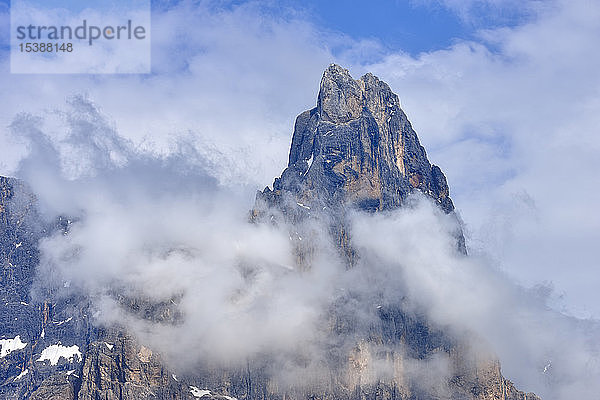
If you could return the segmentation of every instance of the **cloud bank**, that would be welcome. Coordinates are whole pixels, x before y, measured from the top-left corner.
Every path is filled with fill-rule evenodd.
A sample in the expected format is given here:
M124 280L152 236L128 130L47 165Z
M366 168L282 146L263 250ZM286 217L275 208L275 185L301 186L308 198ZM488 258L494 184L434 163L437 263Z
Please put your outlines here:
M431 158L447 174L456 204L469 228L470 246L495 255L495 262L528 287L544 282L553 285L565 311L585 318L598 316L595 288L600 282L588 273L598 267L592 244L598 241L599 223L593 216L600 196L593 183L598 165L596 132L598 124L598 58L595 50L600 10L588 1L527 2L530 16L507 27L482 28L473 40L459 40L451 47L411 57L399 51L387 51L374 41L352 41L348 36L323 29L295 10L270 8L252 2L222 7L210 2L153 6L153 74L145 76L28 76L10 75L6 53L0 65L6 95L0 99L0 145L3 149L0 170L10 176L27 150L21 140L15 140L7 128L17 113L24 111L40 114L64 113L65 98L80 94L93 99L110 118L115 128L137 147L168 155L176 138L188 136L218 171L219 182L229 185L266 185L285 165L291 127L297 111L313 107L321 71L333 60L349 67L355 75L371 70L388 83L399 96ZM512 9L512 1L480 2L486 8ZM476 12L478 2L466 2L472 14ZM456 2L443 3L459 13ZM570 261L568 254L579 254L577 262ZM0 16L8 22L8 8ZM380 61L372 63L373 53Z
M75 293L89 295L97 324L124 326L161 353L174 369L185 370L210 362L235 366L266 354L276 358L277 378L289 384L322 382L333 353L345 359L352 353L361 361L369 350L360 350L360 340L378 322L380 310L400 305L405 312L424 316L436 327L455 337L474 335L482 339L481 349L499 354L505 373L521 387L552 400L597 394L600 369L597 344L600 332L597 324L564 316L548 307L548 292L522 289L482 257L465 257L455 252L454 220L417 195L409 207L385 214L356 214L351 217L351 237L360 259L350 271L321 225L315 221L296 226L248 223L248 210L253 206L248 191L221 186L208 161L192 147L179 145L168 156L142 151L120 136L91 102L78 96L70 101L70 110L53 124L68 133L58 142L45 133L43 120L22 114L11 127L29 141L30 155L20 162L18 176L30 183L49 222L64 214L70 218L68 233L58 232L42 241L38 281L68 295ZM447 390L443 383L451 375L450 360L445 355L421 360L406 353L405 375L441 395ZM381 379L395 371L389 360L373 358L361 381ZM163 305L165 312L150 320L132 311L132 300ZM309 267L298 264L295 248L304 242L314 249ZM352 329L339 336L330 334L342 320ZM408 350L396 345L389 349L401 354Z

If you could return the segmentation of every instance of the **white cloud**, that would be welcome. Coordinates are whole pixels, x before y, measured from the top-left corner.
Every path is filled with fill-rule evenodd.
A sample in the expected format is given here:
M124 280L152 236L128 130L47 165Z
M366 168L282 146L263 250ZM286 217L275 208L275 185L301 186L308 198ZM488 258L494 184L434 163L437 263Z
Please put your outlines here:
M451 219L426 202L419 202L415 207L392 214L356 218L352 236L361 255L365 256L364 274L369 274L372 285L388 295L406 296L416 311L425 311L430 320L461 337L468 337L469 332L476 332L501 357L504 374L522 390L533 391L545 399L567 399L579 396L585 399L598 390L597 376L600 372L597 341L600 333L598 322L582 321L567 317L550 309L547 288L527 291L517 286L504 274L490 266L489 260L477 256L461 257L454 254ZM544 369L550 361L551 367Z
M399 95L433 162L439 164L449 177L451 193L472 234L472 244L498 254L504 268L527 285L551 280L557 291L565 294L566 308L580 315L600 315L593 287L600 285L600 276L593 273L598 265L593 243L599 241L600 221L595 217L600 192L594 184L599 164L600 143L597 139L600 69L600 57L595 49L600 27L600 6L585 1L553 2L551 7L543 8L534 20L524 25L481 32L481 42L461 42L448 49L422 54L415 58L404 55L390 55L382 63L362 67L373 71L389 83ZM492 235L489 223L508 217L513 237L497 237L494 241L503 245L499 248L490 248L484 237ZM513 214L515 200L522 194L529 198L536 210Z
M173 141L190 133L195 142L202 142L208 156L214 150L230 162L221 165L221 178L232 183L247 182L264 185L285 166L293 121L297 112L315 106L319 75L332 59L330 52L320 41L319 33L309 23L291 18L277 18L264 13L258 5L250 4L232 7L232 11L222 11L205 3L195 5L186 2L165 11L156 11L152 20L152 75L89 76L4 75L3 82L6 91L12 94L0 99L0 124L7 127L18 112L46 113L51 115L65 110L65 100L74 95L85 95L94 101L112 121L122 135L138 145L165 153ZM23 145L16 143L4 127L0 133L0 141L7 154L2 160L4 174L9 174L15 167L19 157L26 151Z
M350 318L358 336L376 320L378 307L403 303L407 312L425 313L434 325L460 338L474 333L483 338L502 360L505 373L523 389L533 390L549 399L565 399L597 391L594 375L598 373L598 328L594 323L570 319L547 308L548 296L544 288L529 292L520 288L478 256L466 257L455 253L455 220L424 200L414 199L410 208L379 215L354 215L351 236L361 259L349 272L319 225L273 226L248 224L249 195L218 186L195 153L175 153L165 158L137 150L118 136L83 98L65 118L65 126L71 133L60 141L49 140L38 129L39 119L18 121L21 132L30 132L32 155L21 163L18 175L32 184L47 215L65 214L74 217L68 236L58 233L42 241L38 284L53 285L66 292L82 291L93 299L96 321L105 324L123 324L160 353L178 370L188 370L199 362L235 364L265 353L277 354L272 366L282 383L320 382L323 355L332 350L345 354L357 345L352 333L333 343L329 340L331 306L336 303L336 317ZM122 296L165 302L182 313L175 324L154 323L143 319L121 306ZM424 360L405 359L407 377L440 393L445 387L431 376L448 377L450 361L443 357ZM389 361L368 356L368 349L359 359L369 361L361 379L377 379L391 373ZM315 247L310 270L297 266L293 237L297 234ZM65 160L80 155L99 160L90 168L65 178ZM112 161L107 155L118 150L126 161ZM78 126L86 126L91 134L88 138L77 133ZM105 140L99 143L93 133L100 132ZM394 351L403 354L402 345ZM525 196L520 203L530 204Z

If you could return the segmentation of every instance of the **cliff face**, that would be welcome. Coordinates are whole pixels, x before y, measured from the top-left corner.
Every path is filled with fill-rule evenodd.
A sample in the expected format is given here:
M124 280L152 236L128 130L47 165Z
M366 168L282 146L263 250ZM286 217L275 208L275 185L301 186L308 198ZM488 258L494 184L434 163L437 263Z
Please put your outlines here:
M35 198L22 182L0 177L0 262L3 269L0 284L0 399L126 400L145 399L292 399L400 400L437 398L450 399L536 400L537 396L520 392L501 374L499 362L492 355L472 352L467 339L456 337L431 323L423 316L405 310L402 304L385 304L378 307L368 327L355 324L352 299L342 296L332 300L325 324L328 330L320 383L301 387L287 387L274 379L270 355L250 360L242 367L219 367L203 363L183 377L176 377L159 356L121 327L98 327L92 323L90 301L75 289L56 293L36 281L36 268L39 262L38 242L42 237L57 232L68 235L71 222L64 217L47 226L40 224L35 205ZM356 256L346 221L347 211L378 212L405 206L411 192L420 191L448 214L455 213L445 176L438 167L430 163L396 96L384 82L369 74L356 81L341 67L333 65L324 72L316 107L299 115L295 123L288 166L270 188L258 193L251 219L258 224L282 217L293 226L299 226L307 219L323 220L351 267ZM148 304L142 299L118 298L124 307L152 321L169 323L162 315L175 315L178 310L164 310L169 304ZM435 378L416 376L410 365L416 360L433 365L438 358L447 361L447 372ZM298 246L298 264L310 267L310 248ZM457 251L466 253L463 236L457 223Z
M344 243L343 213L348 207L371 212L393 209L404 205L410 193L416 190L431 198L446 213L453 213L454 209L446 179L440 168L430 163L425 151L405 114L400 107L398 96L393 93L388 85L369 73L357 80L352 79L348 71L336 65L332 65L323 73L316 107L301 114L296 119L287 168L283 172L280 178L275 179L272 190L268 187L258 194L253 218L260 218L264 211L274 206L283 209L288 208L287 214L294 214L289 205L301 207L314 213L319 210L334 210L341 225L338 229L339 243ZM458 227L456 234L458 247L461 252L466 253L464 238Z
M391 92L390 87L370 73L355 81L346 70L333 64L325 72L322 79L316 107L299 115L296 120L287 167L280 178L275 180L272 191L265 189L263 196L274 200L285 191L293 193L301 204L328 206L344 203L353 205L364 210L383 210L401 206L410 192L417 189L433 199L447 214L454 210L445 176L437 166L431 165L409 121L400 107L397 95Z

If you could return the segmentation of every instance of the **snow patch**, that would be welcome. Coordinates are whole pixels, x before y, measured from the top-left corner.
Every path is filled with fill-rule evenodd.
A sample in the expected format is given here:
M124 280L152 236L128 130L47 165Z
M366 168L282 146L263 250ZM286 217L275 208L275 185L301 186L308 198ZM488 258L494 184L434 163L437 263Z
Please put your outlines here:
M73 375L74 377L79 378L79 375L75 374L76 370L68 370L67 372L67 376Z
M306 172L307 174L310 169L312 165L314 158L312 153L310 157L307 161L308 165L307 171L306 169Z
M309 210L311 209L310 207L298 202L297 201L297 205L301 207Z
M210 395L211 392L208 390L204 389L200 389L194 386L190 386L190 392L194 397L199 398L200 398L206 395Z
M69 347L56 344L57 345L52 345L44 349L41 354L37 361L39 362L47 360L50 361L51 365L57 365L61 357L73 362L75 356L77 356L79 362L82 358L82 356L78 346L74 345Z
M0 354L0 358L2 358L14 351L20 350L26 347L27 343L21 341L20 335L18 335L12 339L0 339L0 346L1 347Z
M18 380L22 378L26 375L27 375L29 371L30 370L27 369L23 370L16 378L15 376L15 380Z
M178 380L176 375L174 374L172 374L172 378L177 382L179 382L179 380Z
M104 343L109 350L112 350L114 346L115 345L110 344L106 342L104 342Z
M22 246L22 242L17 243L15 244L15 248L18 248Z
M72 320L72 317L69 317L68 319L58 322L53 322L58 326L59 326Z

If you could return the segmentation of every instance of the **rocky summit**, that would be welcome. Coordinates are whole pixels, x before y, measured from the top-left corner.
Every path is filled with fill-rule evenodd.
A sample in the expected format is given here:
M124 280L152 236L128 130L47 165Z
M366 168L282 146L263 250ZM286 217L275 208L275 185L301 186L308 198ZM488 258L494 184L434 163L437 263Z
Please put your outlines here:
M400 107L398 96L391 91L388 85L369 73L355 81L347 70L332 64L325 72L322 79L316 107L299 115L296 120L289 157L289 163L281 177L275 180L272 193L268 188L263 193L264 197L276 198L286 191L293 193L298 200L308 204L318 203L323 206L330 206L336 203L352 204L361 209L374 211L394 208L402 205L411 191L417 189L434 199L447 214L454 210L445 176L438 167L428 161L426 153L405 114Z
M407 309L400 303L378 305L368 326L356 326L355 306L358 298L346 295L332 299L324 326L327 336L322 348L320 376L313 384L293 387L273 378L273 365L278 356L267 353L242 365L226 366L200 362L197 368L178 376L156 351L143 343L123 326L96 326L92 314L92 300L65 282L61 291L52 290L50 282L39 282L35 275L40 261L39 241L50 234L68 235L72 222L67 216L50 223L40 223L35 198L23 181L0 177L0 262L2 266L0 289L0 399L104 400L165 399L278 400L287 399L406 400L410 399L535 400L537 396L521 392L501 374L500 365L493 355L473 350L469 338L459 337L428 321L424 315ZM252 223L267 223L281 219L294 228L313 218L326 224L335 244L347 258L349 270L357 257L347 223L347 212L377 213L409 205L411 193L421 192L447 214L455 215L445 176L438 167L430 163L396 96L385 83L369 73L355 81L341 66L332 65L323 73L316 107L299 115L296 120L287 167L272 186L258 193L251 217ZM177 315L176 302L156 304L142 298L127 298L114 294L120 305L151 323L174 324L170 316ZM435 360L441 357L448 361L448 371L433 381L429 373L417 374L411 366L418 360L435 370ZM466 255L464 240L457 220L457 251ZM298 355L293 361L299 365L308 362ZM298 262L311 264L303 255Z
M347 70L333 63L324 73L321 82L316 107L302 113L296 119L287 168L283 172L280 178L275 179L272 190L268 187L258 194L254 217L260 217L262 209L288 207L287 215L295 214L289 205L307 210L336 210L340 234L344 236L343 218L344 210L351 208L372 212L392 209L403 206L412 192L419 191L435 201L445 213L454 213L454 206L450 197L446 178L438 166L431 164L410 122L400 106L398 96L392 92L388 85L369 73L357 80L353 79ZM461 252L467 253L463 235L458 226L456 234L458 247Z

